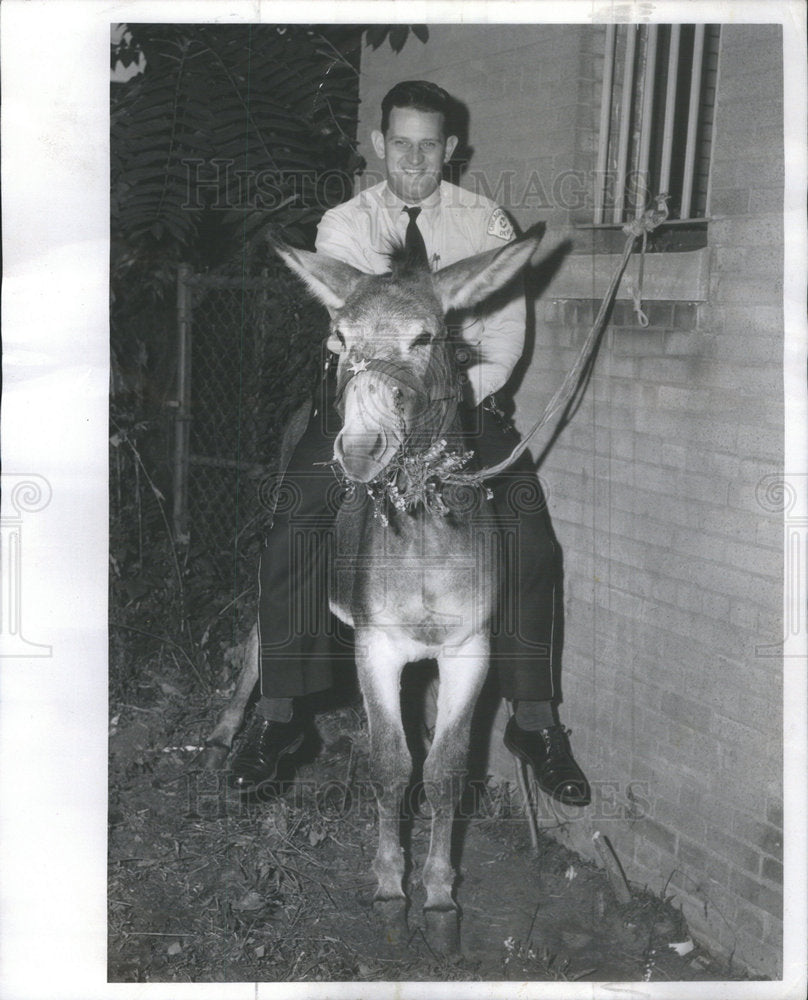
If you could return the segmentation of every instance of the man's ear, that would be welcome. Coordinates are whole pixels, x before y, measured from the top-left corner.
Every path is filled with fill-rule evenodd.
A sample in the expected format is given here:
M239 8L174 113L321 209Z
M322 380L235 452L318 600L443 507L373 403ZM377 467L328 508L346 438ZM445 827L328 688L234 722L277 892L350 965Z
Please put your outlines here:
M457 136L451 135L446 140L444 159L444 163L448 163L450 160L457 146L459 140Z
M385 157L385 141L384 136L380 130L373 130L371 134L371 142L378 158L383 160Z

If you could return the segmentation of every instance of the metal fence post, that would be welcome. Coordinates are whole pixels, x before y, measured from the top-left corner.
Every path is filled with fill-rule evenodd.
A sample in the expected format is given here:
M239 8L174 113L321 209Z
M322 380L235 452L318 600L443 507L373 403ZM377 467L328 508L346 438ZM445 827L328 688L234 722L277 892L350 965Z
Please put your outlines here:
M173 503L173 523L175 542L186 545L189 539L188 526L188 483L191 407L191 345L192 329L191 324L192 292L189 282L192 272L190 265L183 264L178 267L177 286L177 386L174 434Z

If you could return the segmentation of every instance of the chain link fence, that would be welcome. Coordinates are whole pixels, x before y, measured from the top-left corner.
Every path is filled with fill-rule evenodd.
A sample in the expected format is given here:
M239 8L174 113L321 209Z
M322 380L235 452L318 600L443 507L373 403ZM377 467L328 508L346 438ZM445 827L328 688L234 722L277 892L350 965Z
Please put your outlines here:
M174 477L174 535L217 564L223 577L233 578L234 568L250 541L265 530L270 512L261 504L261 482L276 469L283 433L291 413L313 389L327 325L326 315L281 264L252 278L193 273L181 267L178 282L178 387L175 422Z

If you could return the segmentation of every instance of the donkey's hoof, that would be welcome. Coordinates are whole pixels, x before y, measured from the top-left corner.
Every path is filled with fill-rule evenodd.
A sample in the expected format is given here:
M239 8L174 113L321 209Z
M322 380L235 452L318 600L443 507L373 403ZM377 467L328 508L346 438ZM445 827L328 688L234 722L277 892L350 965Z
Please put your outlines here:
M395 949L402 949L406 946L408 939L408 931L406 911L406 899L402 898L385 899L373 901L373 910L374 916L381 926L384 943L389 947Z
M424 911L426 928L426 936L430 946L435 951L444 955L457 955L460 950L460 935L458 910L453 909L429 909Z

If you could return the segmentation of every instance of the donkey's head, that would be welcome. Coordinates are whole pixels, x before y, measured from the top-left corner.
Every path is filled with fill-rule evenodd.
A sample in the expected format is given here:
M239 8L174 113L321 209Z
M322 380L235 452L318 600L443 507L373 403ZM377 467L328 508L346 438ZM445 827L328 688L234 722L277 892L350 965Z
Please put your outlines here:
M444 318L448 311L473 306L507 283L530 259L543 236L543 225L528 232L523 238L502 248L465 259L432 274L425 261L409 259L403 251L392 252L390 273L372 276L334 259L273 242L274 249L330 312L332 332L342 347L337 375L339 404L343 409L343 426L335 441L334 456L349 479L367 483L383 470L405 442L418 434L426 445L446 429L447 415L457 403L457 379L449 359Z

